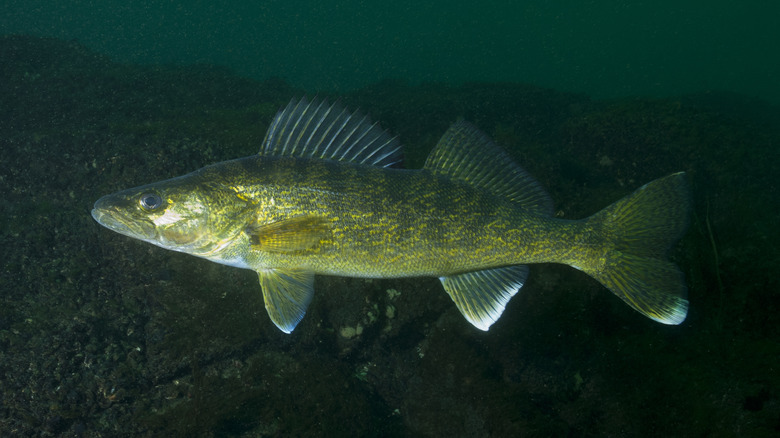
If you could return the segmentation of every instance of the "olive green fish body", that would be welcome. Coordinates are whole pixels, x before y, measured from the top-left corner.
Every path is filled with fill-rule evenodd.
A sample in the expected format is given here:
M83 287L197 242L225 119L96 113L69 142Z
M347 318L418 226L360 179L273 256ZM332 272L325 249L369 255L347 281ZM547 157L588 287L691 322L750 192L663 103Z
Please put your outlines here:
M382 168L334 161L254 156L216 165L192 180L194 185L198 179L222 181L223 192L212 196L235 197L237 211L245 209L248 202L256 209L258 222L266 224L279 223L295 218L318 218L323 224L316 245L290 251L273 251L253 250L249 239L237 241L225 259L242 258L247 266L261 268L307 269L319 274L382 278L420 276L440 276L508 265L560 261L562 248L572 247L565 241L584 229L581 221L563 221L530 213L506 200L459 182L435 175L431 171ZM556 236L555 246L549 244L551 234ZM224 217L226 213L214 211L213 216Z
M552 203L540 185L485 136L466 122L458 122L446 132L422 169L409 170L392 167L400 160L398 142L358 113L347 113L341 106L303 100L292 103L275 117L259 155L214 164L187 175L109 195L98 200L92 214L99 223L118 232L159 246L258 272L268 314L278 327L289 334L300 321L312 296L314 274L383 278L419 276L438 277L464 317L483 331L499 318L508 300L524 285L530 263L565 263L588 273L637 310L658 321L678 325L687 313L686 287L679 269L665 258L666 251L681 236L686 224L688 196L681 172L653 182L588 219L573 221L552 218Z

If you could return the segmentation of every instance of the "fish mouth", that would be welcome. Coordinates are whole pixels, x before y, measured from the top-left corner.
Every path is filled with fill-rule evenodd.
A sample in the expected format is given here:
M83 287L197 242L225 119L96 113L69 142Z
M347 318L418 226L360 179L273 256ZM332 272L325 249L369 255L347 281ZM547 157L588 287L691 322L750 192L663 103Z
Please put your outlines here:
M101 198L96 202L91 212L92 217L101 225L115 232L134 238L144 240L153 240L156 236L156 231L154 225L147 220L132 217L130 213L118 206L113 198L109 195Z

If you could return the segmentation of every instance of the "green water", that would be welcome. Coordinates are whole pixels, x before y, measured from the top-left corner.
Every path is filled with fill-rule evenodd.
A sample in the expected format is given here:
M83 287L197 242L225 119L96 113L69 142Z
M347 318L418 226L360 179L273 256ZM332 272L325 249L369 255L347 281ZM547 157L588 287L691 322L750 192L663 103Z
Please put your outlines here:
M780 292L777 218L780 108L778 2L609 2L523 2L521 6L399 2L343 3L325 8L318 3L193 1L7 0L0 5L0 399L0 436L156 436L599 437L776 437L780 431ZM318 276L308 314L291 336L280 333L268 319L255 274L157 248L102 229L89 215L96 198L118 190L184 174L209 164L256 153L275 111L305 93L364 110L404 144L405 166L417 169L451 123L461 118L474 123L541 182L555 201L556 217L584 218L655 178L685 170L694 200L689 230L669 255L684 271L691 305L687 320L679 326L660 325L637 314L584 273L558 265L533 265L527 284L508 304L503 317L485 334L467 323L435 278L371 280Z
M567 91L582 92L596 97L665 96L712 90L735 92L776 102L780 100L780 57L772 53L780 38L780 3L769 1L681 1L669 0L605 2L583 1L493 1L489 2L417 1L281 1L243 2L219 0L129 2L125 0L83 1L7 0L0 18L0 34L17 33L73 39L120 62L145 63L205 63L225 65L240 74L255 78L280 77L310 91L344 91L389 78L418 82L429 81L456 84L466 81L499 81L522 82Z

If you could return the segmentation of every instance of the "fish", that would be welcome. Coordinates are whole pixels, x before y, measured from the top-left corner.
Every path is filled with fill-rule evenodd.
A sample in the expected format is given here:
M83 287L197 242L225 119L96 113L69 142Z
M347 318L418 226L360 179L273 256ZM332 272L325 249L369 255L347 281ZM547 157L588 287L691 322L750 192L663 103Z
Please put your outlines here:
M691 199L684 172L678 172L645 184L622 199L583 220L567 220L554 216L552 199L539 183L484 133L463 119L452 124L435 146L421 169L403 169L401 142L360 111L351 112L340 104L305 97L293 100L274 116L257 155L216 163L178 177L106 195L97 200L90 214L99 224L122 235L226 265L256 271L269 318L282 332L291 333L302 319L312 299L315 275L373 278L437 277L464 318L479 330L487 331L501 316L507 304L527 281L530 264L553 263L569 265L591 276L636 311L662 324L677 325L684 321L688 311L687 288L683 273L667 254L686 231Z

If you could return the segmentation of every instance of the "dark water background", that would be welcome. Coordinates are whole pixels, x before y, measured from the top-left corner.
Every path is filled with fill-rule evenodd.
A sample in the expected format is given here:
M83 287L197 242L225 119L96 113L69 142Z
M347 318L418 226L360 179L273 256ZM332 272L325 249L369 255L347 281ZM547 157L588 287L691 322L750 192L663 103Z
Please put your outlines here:
M780 308L777 169L780 139L776 57L769 53L777 36L768 2L686 4L634 3L609 8L595 3L552 2L498 7L341 4L327 9L280 1L224 12L214 3L12 2L0 14L0 34L18 32L57 37L0 36L0 436L567 436L772 437L780 434ZM558 265L533 266L529 280L488 333L479 332L465 322L436 279L374 280L317 277L312 305L293 335L283 335L268 320L255 274L156 248L101 228L88 214L96 198L110 192L179 175L211 163L255 153L274 113L293 97L315 93L369 113L405 144L408 167L419 167L447 126L462 116L488 133L548 189L562 218L584 218L654 178L685 170L693 191L690 230L670 255L686 273L692 310L682 326L663 326L638 315L583 273Z
M775 50L780 37L780 4L770 0L724 1L589 1L553 0L470 2L401 0L389 2L354 0L331 2L288 0L241 2L221 0L166 1L6 0L0 18L0 33L25 33L74 40L123 62L142 63L216 64L226 66L243 75L260 79L275 75L307 90L348 90L389 78L458 84L464 81L505 81L531 83L564 91L583 92L595 97L665 96L716 89L780 101L780 59Z

